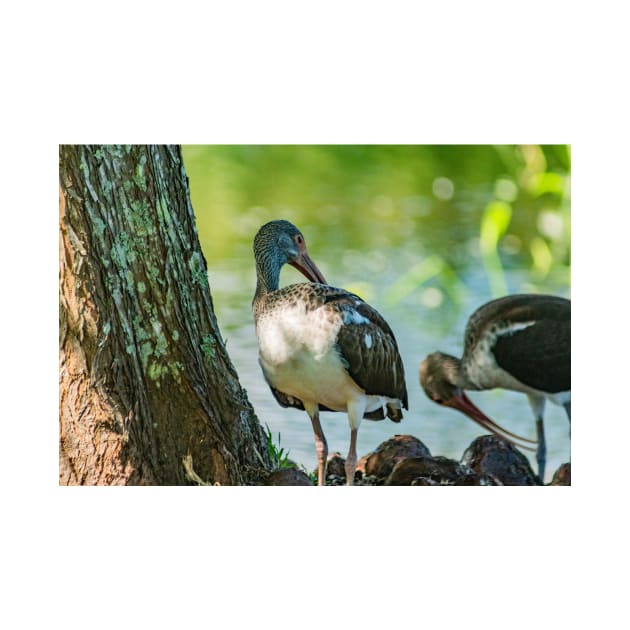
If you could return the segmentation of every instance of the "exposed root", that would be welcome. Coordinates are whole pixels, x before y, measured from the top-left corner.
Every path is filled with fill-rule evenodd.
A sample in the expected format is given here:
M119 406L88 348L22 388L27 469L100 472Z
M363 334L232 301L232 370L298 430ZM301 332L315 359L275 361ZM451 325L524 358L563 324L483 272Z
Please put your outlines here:
M182 458L182 462L187 478L194 483L198 485L205 486L220 486L221 484L217 482L213 483L211 482L207 482L200 478L193 468L192 455L189 453Z

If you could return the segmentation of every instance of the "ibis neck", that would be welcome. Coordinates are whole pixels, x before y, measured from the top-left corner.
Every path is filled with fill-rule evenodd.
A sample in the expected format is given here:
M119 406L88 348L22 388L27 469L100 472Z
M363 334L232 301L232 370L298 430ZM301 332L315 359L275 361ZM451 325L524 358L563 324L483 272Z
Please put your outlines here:
M442 365L443 374L450 383L465 390L475 390L479 388L468 378L465 369L460 358L445 354L444 353Z
M280 266L271 259L267 259L261 260L257 259L256 262L257 282L255 294L255 298L262 296L270 292L278 290L279 286Z

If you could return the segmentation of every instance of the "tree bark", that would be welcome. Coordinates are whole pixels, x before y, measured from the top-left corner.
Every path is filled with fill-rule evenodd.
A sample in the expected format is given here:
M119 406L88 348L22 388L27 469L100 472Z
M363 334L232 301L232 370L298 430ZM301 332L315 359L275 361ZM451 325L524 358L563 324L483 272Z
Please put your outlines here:
M270 466L265 437L226 351L213 310L205 260L200 247L180 148L155 146L60 146L60 484L191 484L181 461L190 454L196 474L206 482L232 485L252 483Z

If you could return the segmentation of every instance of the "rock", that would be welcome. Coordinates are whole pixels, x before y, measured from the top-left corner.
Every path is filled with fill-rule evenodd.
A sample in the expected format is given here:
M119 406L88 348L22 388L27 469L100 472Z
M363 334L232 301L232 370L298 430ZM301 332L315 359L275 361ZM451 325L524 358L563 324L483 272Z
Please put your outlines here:
M558 469L555 473L550 484L548 485L555 486L571 486L571 463L563 463Z
M432 457L410 457L399 460L393 468L384 485L451 485L464 476L473 473L470 469L456 461L442 456ZM415 484L411 483L418 478L424 478L436 483L434 484Z
M491 475L472 473L471 474L465 475L461 477L454 483L451 485L458 486L500 486L505 485L495 477Z
M345 480L345 460L338 451L329 455L327 462L326 475L327 478L332 475L344 477ZM315 474L317 471L315 469Z
M359 458L357 462L356 470L355 475L355 480L359 476L365 474L365 467L369 456L373 454L373 452L371 452Z
M434 486L441 485L435 481L430 478L424 477L417 477L411 482L410 486Z
M312 486L313 484L309 477L302 470L295 468L283 468L272 472L265 481L265 486Z
M346 479L345 475L327 475L326 480L326 486L339 486L346 485Z
M430 457L430 451L419 439L409 435L396 435L377 446L376 450L363 457L358 463L357 468L364 475L371 476L375 476L382 479L387 478L397 463L401 460L407 458L426 457Z
M475 439L464 453L461 461L477 474L495 477L504 485L514 486L519 485L524 486L543 485L534 473L526 457L521 453L510 443L505 440L494 435L486 435Z
M378 486L383 485L383 479L372 475L363 475L359 476L355 476L355 485L374 486Z
M345 471L345 459L339 452L336 452L329 454L326 467L326 485L345 485L346 474ZM311 474L317 477L318 472L316 467ZM339 482L339 478L343 478L343 483Z

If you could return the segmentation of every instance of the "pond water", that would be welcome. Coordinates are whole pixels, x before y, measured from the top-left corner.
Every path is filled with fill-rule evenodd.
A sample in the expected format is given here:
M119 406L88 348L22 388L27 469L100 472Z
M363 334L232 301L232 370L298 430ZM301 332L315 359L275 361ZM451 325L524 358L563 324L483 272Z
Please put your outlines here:
M499 294L523 292L549 293L569 297L570 216L568 186L568 151L560 147L239 147L184 147L184 156L201 243L209 266L209 279L216 314L227 349L260 420L295 461L312 471L316 460L311 423L304 411L281 408L275 401L259 369L251 303L256 283L251 242L259 226L269 220L282 217L295 223L304 233L310 254L330 284L357 292L385 317L396 335L405 367L410 406L401 423L363 421L358 434L359 457L396 433L409 433L421 439L434 454L459 459L472 440L486 431L460 413L429 402L418 383L418 366L426 354L438 350L461 356L465 322L475 308ZM470 399L491 418L514 433L535 439L535 422L526 397L513 391L469 392ZM545 415L547 446L547 482L560 464L570 460L569 424L563 409L548 402ZM349 442L348 417L342 413L322 413L322 424L330 450L346 454ZM281 286L305 279L288 265L281 273ZM535 469L534 454L525 452Z

